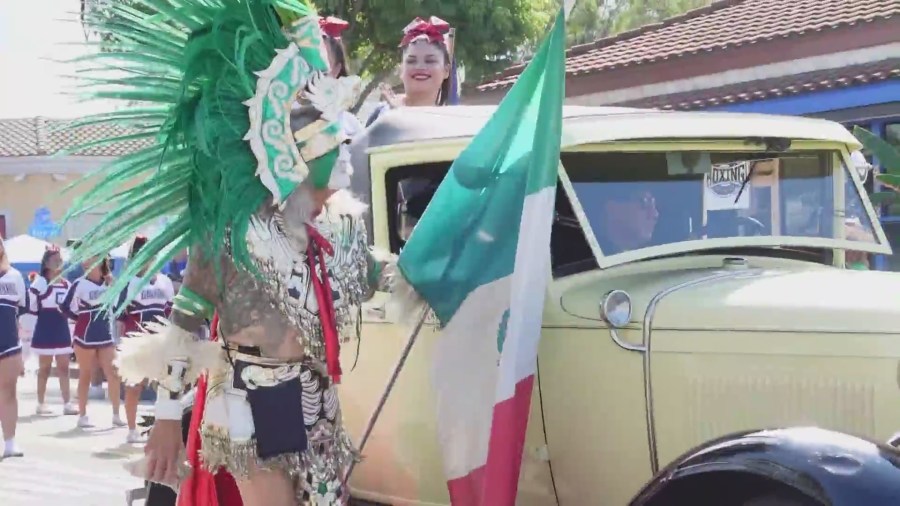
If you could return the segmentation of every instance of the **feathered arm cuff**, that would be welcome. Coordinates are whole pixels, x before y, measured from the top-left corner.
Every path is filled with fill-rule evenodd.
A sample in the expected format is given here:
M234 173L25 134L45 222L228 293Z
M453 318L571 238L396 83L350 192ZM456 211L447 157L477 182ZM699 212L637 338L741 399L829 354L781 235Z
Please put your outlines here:
M167 320L147 323L142 332L134 333L122 341L116 364L119 374L126 383L137 384L147 378L157 381L159 386L155 415L157 419L170 420L180 420L182 416L181 398L187 386L193 384L204 371L220 366L226 358L220 343L207 341ZM200 298L184 286L175 301L174 311L199 316L212 309Z
M366 299L371 298L376 291L391 292L393 281L396 271L397 255L382 251L376 250L370 250L367 257L367 275L366 280L368 289L366 293Z

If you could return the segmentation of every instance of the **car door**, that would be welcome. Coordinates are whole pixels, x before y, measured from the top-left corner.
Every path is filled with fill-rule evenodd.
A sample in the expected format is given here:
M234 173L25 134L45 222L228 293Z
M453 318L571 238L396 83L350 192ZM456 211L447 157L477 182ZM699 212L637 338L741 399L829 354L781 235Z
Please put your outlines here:
M350 482L354 495L391 504L447 505L449 497L438 440L435 395L431 375L435 346L440 333L433 317L423 326L393 388L363 453L363 460L356 468ZM386 292L379 292L362 307L360 338L343 345L341 361L345 372L339 387L344 423L356 444L359 440L410 337L411 327L402 316L403 307ZM417 202L412 206L397 197L414 198L410 190L421 198L423 189L427 193L429 185L408 184L441 163L445 172L449 162L433 162L428 153L420 153L411 158L423 160L418 164L408 161L391 169L372 170L373 191L372 206L375 244L398 252L404 236L415 223L415 218L398 214L414 207L423 207L428 202ZM555 504L540 411L539 390L534 390L520 479L518 504L540 506Z

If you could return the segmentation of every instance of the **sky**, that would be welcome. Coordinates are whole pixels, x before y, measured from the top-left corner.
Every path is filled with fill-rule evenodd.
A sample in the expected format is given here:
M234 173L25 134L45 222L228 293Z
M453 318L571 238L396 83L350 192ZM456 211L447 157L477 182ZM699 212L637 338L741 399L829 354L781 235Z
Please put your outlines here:
M109 104L78 104L74 98L65 96L61 93L72 86L72 81L62 76L74 74L75 66L51 60L64 60L84 54L85 49L76 45L85 41L84 32L76 17L80 4L79 0L0 0L0 119L42 116L53 118L70 118L108 109Z

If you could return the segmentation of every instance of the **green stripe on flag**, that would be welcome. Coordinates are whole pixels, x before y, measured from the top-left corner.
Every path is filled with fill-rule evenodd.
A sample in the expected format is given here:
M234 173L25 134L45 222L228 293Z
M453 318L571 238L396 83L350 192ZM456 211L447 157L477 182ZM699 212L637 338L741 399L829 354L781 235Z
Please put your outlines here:
M565 20L561 9L550 35L485 125L452 165L399 257L398 265L404 277L429 304L441 322L446 324L455 313L464 299L476 288L509 275L513 272L520 225L525 196L556 185L560 150L565 77Z

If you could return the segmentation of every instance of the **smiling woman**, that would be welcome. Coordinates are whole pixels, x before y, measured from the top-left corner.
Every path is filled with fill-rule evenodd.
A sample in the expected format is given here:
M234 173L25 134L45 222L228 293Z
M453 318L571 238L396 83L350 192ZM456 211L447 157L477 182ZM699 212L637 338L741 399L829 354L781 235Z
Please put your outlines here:
M405 106L422 106L447 105L450 96L452 51L447 36L451 29L449 24L433 15L428 21L417 18L404 28L404 36L400 45L402 52L399 72L404 88L404 95L397 96L389 86L382 86L384 101L367 119L366 126L370 125L387 109Z

